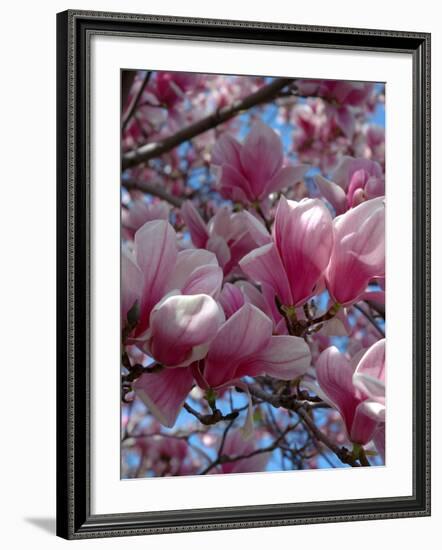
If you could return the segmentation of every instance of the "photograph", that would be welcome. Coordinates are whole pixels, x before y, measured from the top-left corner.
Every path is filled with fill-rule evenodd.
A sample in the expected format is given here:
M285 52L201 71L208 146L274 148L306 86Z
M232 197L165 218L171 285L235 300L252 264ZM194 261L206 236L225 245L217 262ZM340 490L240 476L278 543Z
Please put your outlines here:
M382 468L388 465L388 441L385 436L388 327L385 322L388 291L385 251L386 188L390 185L385 171L386 99L389 89L385 82L309 79L308 75L287 77L165 71L140 67L120 70L121 112L112 114L121 119L121 332L121 480L182 476L221 475L346 468Z
M359 6L349 0L317 0L303 10L288 2L127 1L25 2L6 4L1 91L4 155L2 298L5 384L3 393L2 514L1 542L5 550L59 550L70 542L106 549L286 550L419 550L428 541L442 539L442 477L437 466L442 454L442 348L438 338L442 328L442 130L442 106L442 36L439 4L432 0L402 7L380 0Z

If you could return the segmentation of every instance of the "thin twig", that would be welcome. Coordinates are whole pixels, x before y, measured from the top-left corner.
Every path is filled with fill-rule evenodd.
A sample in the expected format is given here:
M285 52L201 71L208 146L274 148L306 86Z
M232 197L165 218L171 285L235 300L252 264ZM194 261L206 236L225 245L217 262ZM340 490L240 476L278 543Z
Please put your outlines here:
M370 307L370 308L374 310L385 320L385 304L382 304L373 300L365 300L365 301Z
M207 466L199 475L204 475L217 466L225 463L234 462L241 460L248 459L260 454L267 453L271 452L277 449L280 442L289 431L293 429L293 426L288 426L278 438L274 440L272 444L268 446L263 448L259 448L246 454L233 456L223 455L222 456L221 449L218 451L218 455L217 459Z
M278 396L271 395L264 391L256 385L249 384L249 390L251 394L269 403L278 408L281 407L294 411L301 418L303 422L310 430L313 433L314 437L330 449L341 461L354 467L360 466L357 461L350 451L344 447L340 447L331 441L316 425L310 415L305 408L305 403L299 403L291 396L286 396L282 395Z
M137 93L134 97L127 111L127 114L122 123L122 131L124 131L130 121L136 110L140 99L150 79L151 75L151 71L147 71L144 77L140 87Z
M353 304L353 307L356 309L368 320L381 336L383 338L385 338L385 334L384 332L378 325L374 318L362 307L357 304Z

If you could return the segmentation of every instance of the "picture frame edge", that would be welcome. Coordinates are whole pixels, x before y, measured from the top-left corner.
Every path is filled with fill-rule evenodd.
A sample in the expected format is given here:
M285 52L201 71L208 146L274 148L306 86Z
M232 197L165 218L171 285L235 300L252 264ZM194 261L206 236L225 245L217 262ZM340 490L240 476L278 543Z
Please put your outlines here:
M431 135L430 123L431 103L431 35L426 33L240 21L76 10L67 10L57 14L57 522L56 532L59 537L71 539L271 526L429 516L431 512L431 404L430 400L431 314L431 229L430 225ZM181 517L181 525L168 525L165 517L175 512L163 512L163 523L149 526L146 518L159 513L94 516L90 514L89 452L89 367L87 326L89 321L88 267L90 250L88 245L90 213L83 152L87 147L87 128L83 120L86 106L78 103L77 71L84 71L84 60L78 58L79 22L88 20L109 22L134 21L164 25L195 25L203 27L224 27L241 32L253 30L319 33L345 35L361 40L365 37L380 37L412 42L417 46L408 52L413 54L413 131L414 161L413 188L414 196L413 227L415 248L413 274L414 303L413 308L415 350L414 365L416 382L414 419L415 489L413 498L407 500L407 510L325 514L327 503L317 503L318 514L312 516L274 519L223 521L186 523ZM365 502L388 501L391 506L405 501L393 497L385 499L364 499ZM312 47L324 47L323 43L308 43ZM253 512L254 505L239 508ZM402 51L401 48L389 48L384 51ZM354 501L338 501L345 504ZM86 304L81 298L86 295Z

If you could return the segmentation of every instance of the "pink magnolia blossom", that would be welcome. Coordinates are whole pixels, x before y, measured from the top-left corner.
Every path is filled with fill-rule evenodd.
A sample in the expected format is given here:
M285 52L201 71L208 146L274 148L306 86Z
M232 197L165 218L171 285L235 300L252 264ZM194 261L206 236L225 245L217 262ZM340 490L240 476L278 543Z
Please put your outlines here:
M365 399L363 409L366 415L377 421L385 421L385 339L381 339L370 347L360 360L356 369L353 375L353 385Z
M338 103L341 105L347 105L355 107L362 106L369 106L374 89L373 84L369 83L340 80L301 79L295 83L299 93L307 95L316 95L329 101Z
M222 311L216 301L211 297L205 294L179 295L169 294L154 307L150 316L150 327L140 338L143 342L142 349L158 362L165 366L184 367L203 358L207 353L209 342L213 339L224 319Z
M177 417L186 399L194 384L194 379L190 368L174 367L176 368L166 368L159 372L155 373L147 373L142 375L135 381L134 386L135 393L148 408L153 416L162 424L167 427L172 427L175 423Z
M331 259L325 274L327 287L334 300L342 305L348 305L357 301L365 292L368 284L371 279L385 276L385 202L383 196L362 203L334 220L334 244Z
M174 107L176 103L182 100L186 92L193 86L198 85L201 79L200 75L190 73L172 72L160 71L156 73L156 77L150 89L157 99L160 105L168 108L169 109Z
M353 441L355 454L363 444L368 456L374 448L383 459L385 446L385 341L378 338L384 332L371 319L373 311L383 315L385 299L385 203L385 130L373 124L374 99L381 115L382 86L364 83L295 79L288 92L193 137L190 141L129 168L128 158L144 158L141 153L203 118L231 106L268 83L267 77L136 71L130 75L131 87L121 113L123 165L122 182L121 371L123 476L201 475L215 461L210 473L237 473L266 470L271 452L260 452L272 444L282 469L324 467L310 433L284 405L284 393L293 385L299 400L320 399L331 406L312 419L324 435L339 447ZM279 403L253 398L253 388L271 396L281 396ZM286 453L283 448L303 449L307 440L309 453ZM317 167L316 186L306 165ZM164 194L149 191L148 181ZM277 435L285 430L284 441Z
M172 227L164 219L145 223L135 234L135 249L133 257L128 251L123 256L122 316L127 315L127 311L137 302L139 309L139 318L138 323L132 335L135 343L155 359L167 366L183 366L204 355L204 347L215 334L223 319L222 311L214 299L218 296L222 282L222 272L213 253L205 250L185 250L178 252L176 244L176 236Z
M344 157L332 174L329 180L320 175L315 176L315 181L320 192L334 208L338 216L343 213L349 208L354 207L364 201L385 195L385 186L384 179L381 167L377 162L366 159L355 159L351 157Z
M304 165L292 166L283 166L283 150L280 138L272 129L260 122L259 122L254 124L244 143L240 144L232 135L224 134L217 142L212 153L212 163L219 168L218 190L224 198L245 204L263 201L272 193L277 192L300 181L309 167Z
M311 358L308 346L303 339L293 336L272 336L272 321L261 311L250 303L246 303L223 324L210 344L205 362L203 374L208 385L214 388L220 387L245 376L256 376L264 374L285 380L291 380L303 374L309 367Z
M375 125L369 125L366 130L367 145L368 151L365 151L365 156L370 159L378 161L383 167L385 163L385 130L383 127Z
M134 385L135 392L149 408L152 414L163 424L170 427L174 424L183 404L195 381L204 389L211 387L220 391L230 385L241 385L240 378L247 376L255 376L266 374L282 380L291 380L303 374L309 368L311 359L309 347L303 339L293 336L272 336L272 321L263 313L250 303L246 303L227 320L219 329L209 345L205 359L188 367L174 368L167 368L158 373L147 373L138 378Z
M330 213L322 201L318 199L304 199L299 202L287 200L282 196L277 209L273 231L273 242L260 247L251 252L239 262L241 268L251 279L262 286L264 292L270 293L270 303L274 303L274 296L278 297L279 301L285 306L299 306L303 304L311 297L320 291L323 285L323 276L329 262L333 244L333 223Z
M310 96L315 95L326 100L327 115L331 118L333 118L346 137L352 140L355 130L355 121L353 108L370 108L374 89L373 84L347 81L327 80L314 80L305 79L297 81L296 85L300 94Z
M319 167L323 170L327 171L333 167L336 163L336 159L341 155L347 152L351 142L342 132L336 123L334 118L329 116L328 109L324 101L319 98L308 98L307 103L297 104L291 111L291 121L295 128L293 135L293 150L297 153L299 160Z
M329 401L337 408L343 418L349 439L355 443L364 445L372 439L379 422L383 422L385 418L385 339L382 339L368 349L358 363L355 370L346 356L335 347L330 347L323 351L316 364L316 374L319 385Z
M377 162L367 159L355 159L345 156L332 175L332 179L345 190L349 207L354 206L365 200L385 195L385 188L383 175L381 166Z
M187 200L181 208L181 214L188 228L193 244L197 247L212 251L216 256L221 267L223 267L224 275L228 275L237 265L240 259L246 254L257 247L270 241L271 237L262 223L255 217L247 211L232 213L229 207L225 206L220 207L207 225L192 202Z
M358 135L358 140L355 144L355 150L357 154L356 156L376 161L384 168L385 162L385 129L381 126L374 124L367 124L363 126L361 133Z

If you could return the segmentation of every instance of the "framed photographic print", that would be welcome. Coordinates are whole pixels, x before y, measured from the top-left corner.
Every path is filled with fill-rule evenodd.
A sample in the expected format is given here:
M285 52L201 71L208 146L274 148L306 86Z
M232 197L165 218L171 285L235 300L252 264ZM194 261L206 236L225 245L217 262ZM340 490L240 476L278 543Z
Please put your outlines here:
M68 539L421 516L430 514L430 38L429 34L75 11L57 14L58 267L57 534Z

